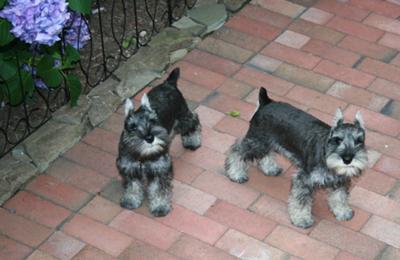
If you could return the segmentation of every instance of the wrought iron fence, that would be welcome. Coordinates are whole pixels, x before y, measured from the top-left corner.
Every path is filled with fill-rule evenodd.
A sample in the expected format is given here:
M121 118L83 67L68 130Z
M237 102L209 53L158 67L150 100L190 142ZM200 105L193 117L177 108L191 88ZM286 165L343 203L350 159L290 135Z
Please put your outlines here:
M135 54L141 46L145 46L150 41L152 36L182 16L186 10L192 8L198 0L94 0L92 7L92 14L80 20L89 28L90 39L84 48L80 48L80 59L75 71L83 87L82 92L86 93L113 74L121 62ZM70 101L71 93L64 83L58 88L41 87L36 83L33 92L23 96L19 102L13 104L0 96L0 158L51 118L52 113ZM2 93L9 91L4 78L0 76L0 87L3 88ZM23 64L18 64L19 69L18 73L21 80L21 69Z

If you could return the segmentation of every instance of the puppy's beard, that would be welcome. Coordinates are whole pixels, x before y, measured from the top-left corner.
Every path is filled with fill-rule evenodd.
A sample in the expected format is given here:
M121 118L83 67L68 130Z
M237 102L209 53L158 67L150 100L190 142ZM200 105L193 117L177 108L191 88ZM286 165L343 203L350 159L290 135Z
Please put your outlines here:
M142 156L149 156L158 154L163 152L165 148L166 144L164 141L157 137L155 137L152 143L148 143L144 141L142 143L139 148L141 157Z
M336 174L351 177L359 176L364 169L366 168L368 161L367 153L364 151L359 151L354 157L350 164L346 165L338 154L334 153L328 156L326 160L327 167L335 172Z

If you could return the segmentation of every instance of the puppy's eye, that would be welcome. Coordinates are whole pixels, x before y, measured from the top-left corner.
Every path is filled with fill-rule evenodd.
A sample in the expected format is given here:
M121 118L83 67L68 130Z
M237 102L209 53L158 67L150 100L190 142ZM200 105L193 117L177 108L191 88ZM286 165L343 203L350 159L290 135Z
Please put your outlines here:
M337 145L339 145L342 141L343 140L339 137L333 137L332 140L333 143Z
M364 143L364 138L362 137L360 137L355 140L356 145L358 145Z
M130 131L135 131L137 128L138 127L134 124L131 124L127 125L127 130Z

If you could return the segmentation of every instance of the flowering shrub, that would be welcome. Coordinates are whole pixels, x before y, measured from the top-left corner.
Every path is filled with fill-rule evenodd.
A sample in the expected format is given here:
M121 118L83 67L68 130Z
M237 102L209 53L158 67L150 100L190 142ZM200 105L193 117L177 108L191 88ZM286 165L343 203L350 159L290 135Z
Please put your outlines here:
M12 23L13 27L11 31L16 37L25 42L30 44L34 43L39 44L44 44L50 46L60 40L59 36L63 28L70 16L70 14L67 10L67 4L65 1L55 0L9 0L8 4L0 13L0 17L5 19Z
M87 22L80 14L75 12L71 12L71 15L69 19L65 28L64 36L64 40L69 44L73 46L74 48L80 50L78 49L83 48L90 39L89 29L87 23Z
M70 72L80 58L78 50L84 47L90 38L88 23L84 15L90 13L92 0L0 0L0 102L7 102L13 105L18 105L26 98L31 97L35 90L49 90L59 87L64 83L67 88L72 105L75 105L81 92L81 85L78 78Z

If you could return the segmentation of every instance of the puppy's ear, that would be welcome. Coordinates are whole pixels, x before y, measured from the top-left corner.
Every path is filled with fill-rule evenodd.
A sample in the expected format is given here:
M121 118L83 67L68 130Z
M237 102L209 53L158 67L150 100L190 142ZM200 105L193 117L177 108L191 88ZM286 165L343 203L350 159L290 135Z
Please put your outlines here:
M334 117L333 122L332 128L334 128L342 124L344 119L342 118L344 118L343 113L341 109L342 108L338 108Z
M365 130L365 126L364 121L362 115L360 111L357 111L356 116L355 114L354 124L359 127Z
M260 87L259 94L259 98L258 103L260 107L261 105L261 107L272 102L272 101L269 97L267 91L264 87Z
M142 96L141 101L141 106L146 109L150 111L152 111L152 110L149 99L147 93L146 93Z
M134 105L132 101L128 98L125 101L124 107L124 111L125 117L129 115L130 111L134 110Z
M180 75L180 70L178 66L177 68L176 68L171 72L166 81L167 82L172 85L175 86L177 86L177 81Z

